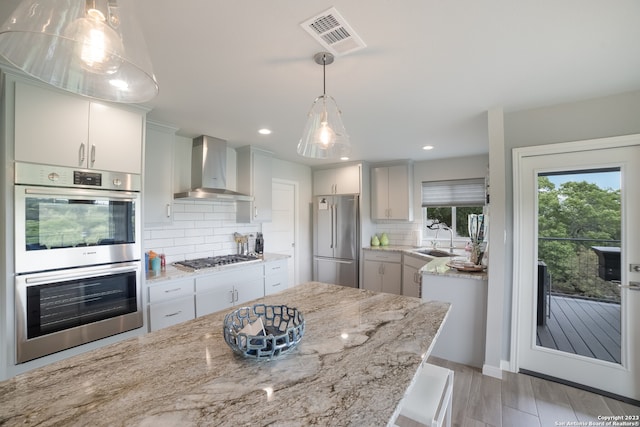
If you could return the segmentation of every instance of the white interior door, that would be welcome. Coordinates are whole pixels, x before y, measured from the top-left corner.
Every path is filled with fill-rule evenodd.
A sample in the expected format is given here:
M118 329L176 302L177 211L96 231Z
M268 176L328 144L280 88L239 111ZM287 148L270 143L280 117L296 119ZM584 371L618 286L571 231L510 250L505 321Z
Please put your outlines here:
M515 360L518 369L531 371L640 401L640 287L634 289L640 278L640 234L640 198L637 186L640 181L640 135L525 148L514 150L514 318L513 339L516 344ZM606 361L540 345L536 341L538 246L538 177L542 174L557 171L590 171L605 168L620 169L621 215L620 268L620 361Z
M296 196L296 183L286 181L274 180L272 188L272 222L263 224L262 228L265 241L265 252L288 255L288 286L293 286L297 284L296 265Z

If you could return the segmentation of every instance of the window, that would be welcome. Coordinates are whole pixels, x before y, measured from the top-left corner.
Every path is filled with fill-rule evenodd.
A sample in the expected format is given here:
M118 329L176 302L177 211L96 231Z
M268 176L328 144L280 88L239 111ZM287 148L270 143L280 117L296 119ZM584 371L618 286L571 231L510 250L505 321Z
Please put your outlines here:
M467 219L469 214L479 214L483 213L485 198L485 182L483 177L475 179L469 179L422 182L422 191L423 223L428 235L433 233L428 227L436 221L447 224L454 230L454 237L468 237L468 228Z

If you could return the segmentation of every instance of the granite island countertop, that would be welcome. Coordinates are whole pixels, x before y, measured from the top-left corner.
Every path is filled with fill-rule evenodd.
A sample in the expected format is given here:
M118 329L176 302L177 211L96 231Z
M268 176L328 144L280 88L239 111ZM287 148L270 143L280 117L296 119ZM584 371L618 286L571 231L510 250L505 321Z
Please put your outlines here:
M222 323L226 310L73 357L15 377L0 383L0 425L75 426L209 426L269 425L286 426L331 425L375 426L388 424L418 368L427 356L449 310L449 303L425 302L415 298L311 282L256 300L268 304L284 304L298 308L305 315L306 331L300 345L289 354L278 360L256 361L235 355L222 339Z

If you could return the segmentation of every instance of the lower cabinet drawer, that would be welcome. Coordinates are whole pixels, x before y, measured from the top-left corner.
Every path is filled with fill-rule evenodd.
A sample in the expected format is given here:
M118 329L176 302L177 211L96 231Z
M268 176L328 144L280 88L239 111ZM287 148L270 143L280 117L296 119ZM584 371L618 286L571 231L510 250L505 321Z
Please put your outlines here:
M167 283L149 285L149 303L154 303L166 300L173 300L180 297L191 295L194 293L194 279L182 279L180 280L174 280Z
M265 277L265 295L269 295L283 290L288 288L288 275L286 270L276 273L272 273Z
M149 327L150 331L154 331L186 321L190 320L195 318L195 310L194 297L190 296L185 298L159 303L149 305Z

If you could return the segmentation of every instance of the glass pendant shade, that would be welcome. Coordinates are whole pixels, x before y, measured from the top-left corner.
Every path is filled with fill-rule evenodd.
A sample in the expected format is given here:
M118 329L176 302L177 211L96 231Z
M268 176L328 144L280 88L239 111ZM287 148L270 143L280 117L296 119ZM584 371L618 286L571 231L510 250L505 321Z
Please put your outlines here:
M349 156L351 149L350 141L341 119L341 113L334 99L326 94L326 75L325 71L326 65L333 63L334 56L327 52L319 52L314 55L314 61L318 64L323 66L323 95L316 98L312 106L301 138L297 147L297 153L301 156L320 159L335 159Z
M0 54L16 67L35 78L64 90L94 98L121 103L142 103L150 100L158 94L158 87L144 40L138 24L134 19L133 0L106 0L23 0L14 12L0 28Z
M309 113L302 137L298 145L297 150L298 154L307 157L322 159L340 158L349 155L351 151L349 139L341 119L341 113L335 101L331 96L325 95L320 95L314 102Z

